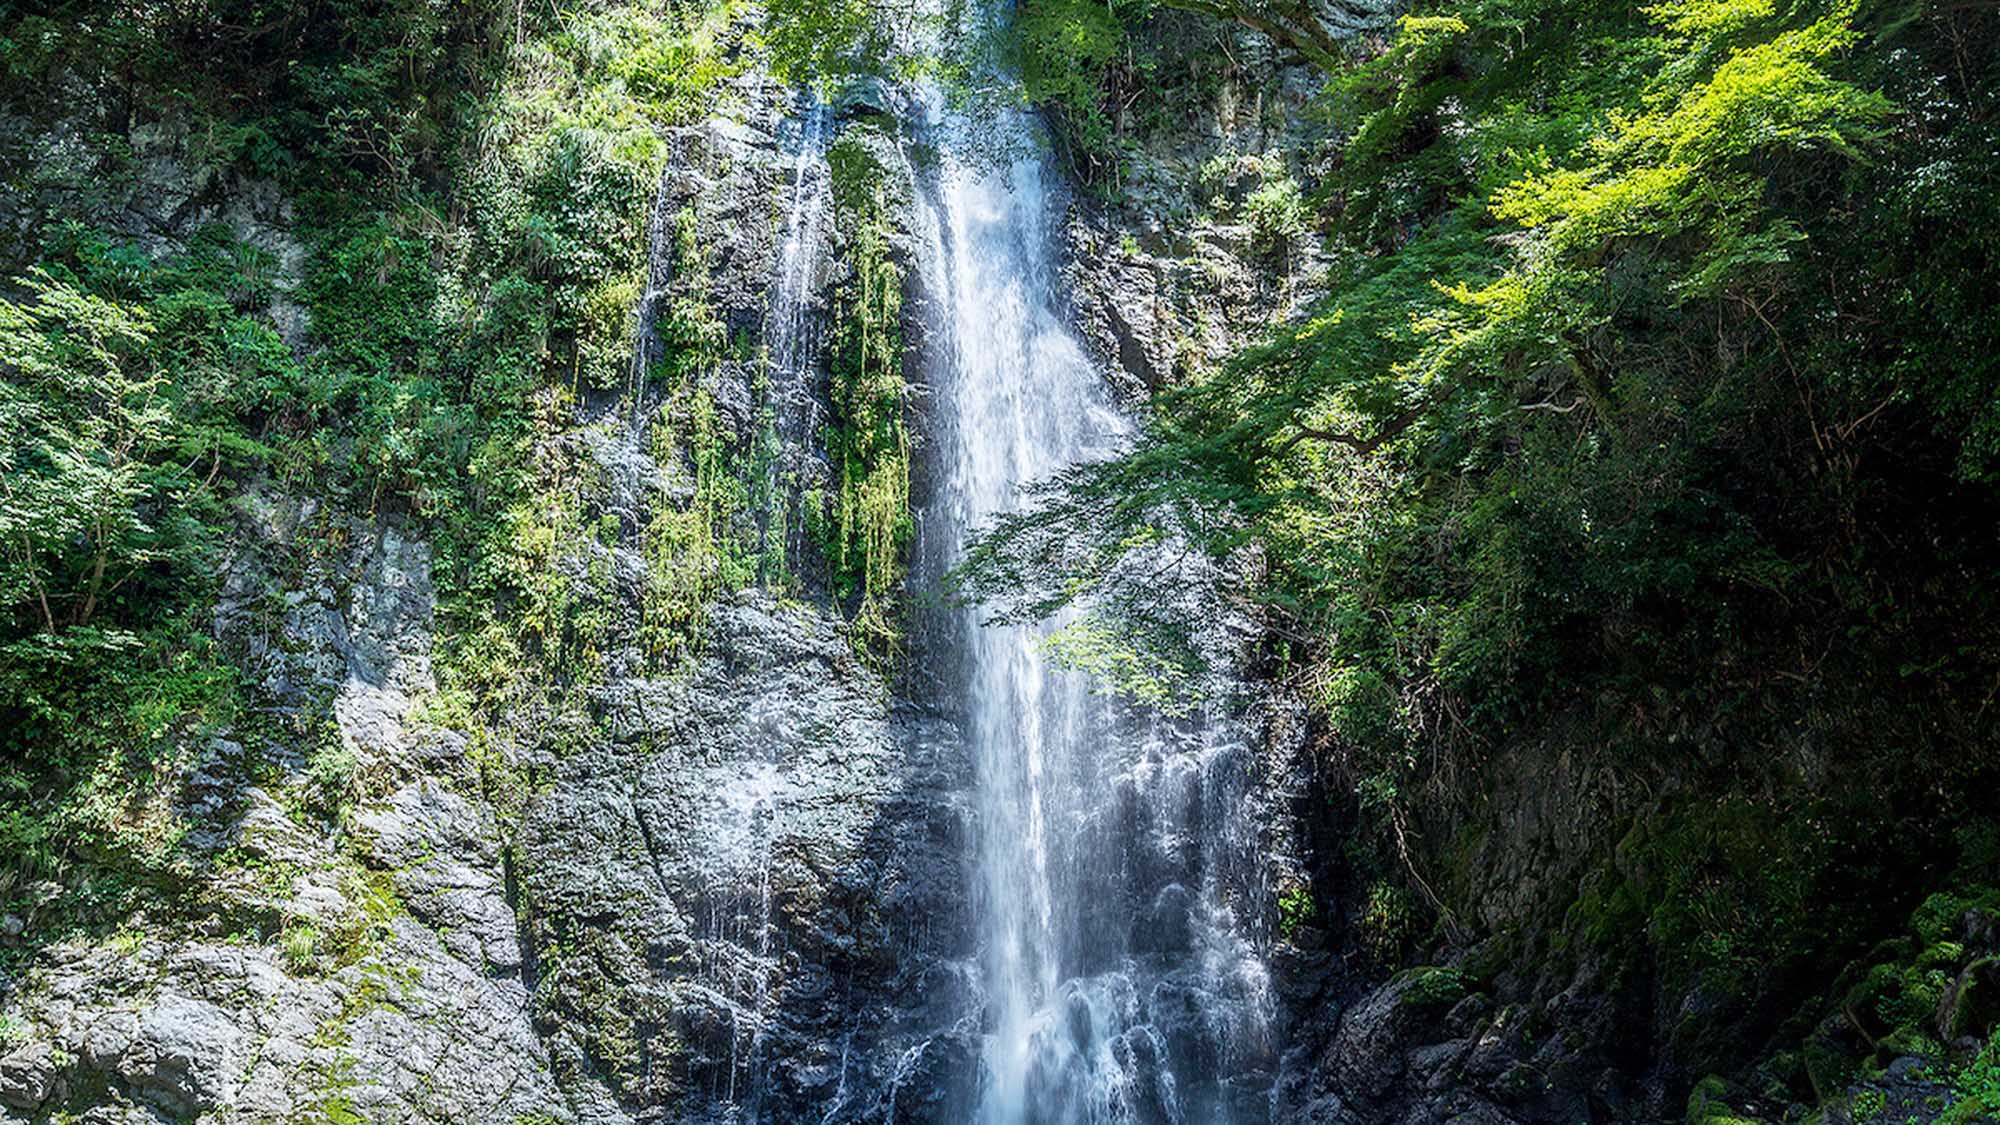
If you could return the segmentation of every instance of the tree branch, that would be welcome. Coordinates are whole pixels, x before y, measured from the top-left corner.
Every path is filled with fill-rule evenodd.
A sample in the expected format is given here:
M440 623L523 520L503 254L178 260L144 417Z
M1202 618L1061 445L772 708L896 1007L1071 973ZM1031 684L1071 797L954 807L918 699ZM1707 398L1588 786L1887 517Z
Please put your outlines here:
M1337 63L1339 47L1329 32L1302 4L1285 5L1285 10L1273 12L1261 5L1230 0L1164 0L1170 7L1237 23L1260 33L1279 45L1295 50L1320 70L1331 71Z
M1302 441L1308 439L1347 446L1358 455L1365 456L1408 429L1426 413L1429 408L1449 395L1437 399L1425 398L1383 423L1373 435L1365 437L1353 433L1323 429L1294 422L1294 435L1276 447L1276 452L1281 454L1289 451Z

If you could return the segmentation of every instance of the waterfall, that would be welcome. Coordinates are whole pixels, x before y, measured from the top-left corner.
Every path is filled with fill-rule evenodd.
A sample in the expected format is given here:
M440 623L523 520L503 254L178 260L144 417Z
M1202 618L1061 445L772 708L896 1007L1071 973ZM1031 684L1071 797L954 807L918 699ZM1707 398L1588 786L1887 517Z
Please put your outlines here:
M825 225L832 203L826 152L830 127L830 108L814 99L803 106L783 234L778 251L765 332L773 399L777 406L780 433L792 449L812 449L814 429L823 421L813 386L821 345L811 304L816 279L822 267Z
M775 474L760 483L760 521L767 558L802 559L807 548L805 521L792 509L803 490L823 485L830 475L817 433L825 421L816 388L822 348L822 321L811 304L825 263L826 227L833 203L827 155L832 113L824 103L809 97L803 100L796 118L798 133L782 239L778 247L764 332L767 352L764 397L770 408L768 435L760 435ZM761 577L783 583L790 579L782 565Z
M708 858L717 874L704 893L709 908L697 931L697 977L714 1004L729 1016L728 1054L705 1093L721 1110L718 1120L747 1125L772 1119L765 1103L772 1048L769 1038L779 998L771 985L782 972L783 951L773 910L773 847L797 814L783 769L781 743L774 738L760 759L742 762L714 789L715 813L706 825ZM766 351L760 395L766 410L757 434L776 472L797 481L822 471L814 459L815 432L822 421L815 388L821 357L820 324L812 305L816 279L825 266L825 229L831 204L826 155L830 118L824 105L809 100L794 119L797 131L781 240L777 244L764 327ZM766 536L792 536L792 541L777 544L798 558L800 519L785 519L790 490L767 478L752 495Z
M1253 831L1245 811L1250 759L1239 732L1226 722L1175 724L1118 707L1043 658L1044 628L985 626L973 612L964 621L963 713L976 775L973 901L986 1010L977 1119L985 1125L1059 1125L1102 1122L1223 1122L1266 1118L1273 1008L1253 928L1235 912L1239 903L1261 901ZM971 119L931 96L925 129L937 155L932 186L918 203L923 275L938 320L930 376L940 399L937 507L930 523L956 539L1021 502L1021 487L1082 459L1105 456L1130 436L1130 424L1108 399L1100 373L1064 321L1051 222L1061 207L1034 120L1022 111L988 110Z

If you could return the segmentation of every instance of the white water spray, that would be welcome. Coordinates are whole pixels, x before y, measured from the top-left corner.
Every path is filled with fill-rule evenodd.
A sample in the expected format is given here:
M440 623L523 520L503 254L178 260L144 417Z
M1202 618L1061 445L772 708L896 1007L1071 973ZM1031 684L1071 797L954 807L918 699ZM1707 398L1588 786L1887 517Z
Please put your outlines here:
M1271 1006L1260 959L1222 898L1225 837L1202 807L1219 788L1241 794L1242 759L1214 736L1147 739L1144 723L1093 694L1081 676L1052 668L1041 653L1046 629L984 625L967 620L966 729L977 775L976 909L987 1010L978 1121L985 1125L1062 1125L1142 1121L1233 1122L1255 1091L1233 1100L1219 1089L1222 1068L1240 1073L1268 1047ZM944 398L940 502L958 536L1021 504L1021 486L1082 460L1108 455L1130 436L1130 425L1108 401L1100 374L1062 318L1050 223L1058 208L1033 119L1003 110L969 120L932 99L928 128L939 155L934 192L919 215L926 243L925 281L945 321L935 377ZM1210 767L1223 758L1234 763L1234 777Z

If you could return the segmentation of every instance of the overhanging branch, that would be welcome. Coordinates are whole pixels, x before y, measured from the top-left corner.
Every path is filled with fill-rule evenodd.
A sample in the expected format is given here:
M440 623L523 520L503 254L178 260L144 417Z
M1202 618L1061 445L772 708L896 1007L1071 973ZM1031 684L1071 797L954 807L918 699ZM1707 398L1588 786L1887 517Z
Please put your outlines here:
M1276 452L1281 454L1289 451L1302 441L1307 439L1346 446L1360 456L1371 453L1415 424L1442 396L1435 400L1427 397L1384 422L1372 435L1364 436L1356 433L1319 428L1299 423L1293 423L1294 434L1278 446Z

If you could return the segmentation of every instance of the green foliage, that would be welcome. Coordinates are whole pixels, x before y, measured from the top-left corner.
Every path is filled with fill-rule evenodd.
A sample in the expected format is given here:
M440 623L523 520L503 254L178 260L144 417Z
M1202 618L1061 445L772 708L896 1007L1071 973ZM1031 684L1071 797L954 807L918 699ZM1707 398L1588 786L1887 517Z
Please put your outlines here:
M1751 1119L1740 1116L1725 1100L1729 1092L1727 1084L1720 1076L1711 1075L1698 1082L1690 1093L1687 1104L1686 1125L1749 1125Z
M679 215L676 225L676 261L679 286L658 329L665 351L660 370L667 390L653 434L654 456L663 464L680 465L692 478L692 498L684 504L657 507L644 537L650 582L644 604L646 643L651 651L671 661L690 656L699 639L707 605L717 590L743 585L755 564L745 566L738 522L746 494L728 465L725 433L717 416L712 386L725 346L725 330L708 302L708 262L697 238L693 213Z
M1312 923L1316 915L1316 907L1309 889L1300 883L1288 887L1277 896L1279 915L1279 938L1289 941L1294 939L1304 927Z
M1862 246L1924 238L1919 229L1826 223L1828 207L1864 206L1926 147L1865 82L1903 71L1866 54L1849 12L1668 4L1651 9L1654 27L1634 26L1625 10L1584 10L1582 27L1544 19L1535 4L1484 3L1410 17L1393 47L1340 88L1358 122L1334 189L1352 193L1333 237L1349 251L1326 305L1213 379L1165 395L1134 453L1064 479L1038 510L1010 519L972 553L967 586L1043 613L1085 591L1118 604L1119 558L1170 533L1222 557L1251 541L1263 548L1266 603L1321 642L1312 680L1324 710L1376 770L1408 771L1439 742L1472 748L1556 707L1584 704L1654 727L1669 700L1701 698L1724 682L1696 671L1758 659L1816 665L1762 647L1796 645L1796 627L1833 635L1882 615L1923 613L1922 602L1870 600L1861 593L1925 520L1954 543L1961 505L1992 502L1933 474L1934 508L1882 510L1871 499L1974 449L1976 423L1927 449L1903 427L1926 413L1916 389L1884 380L1930 346L1920 330L1890 337L1848 328L1907 298ZM1908 652L1875 663L1930 668L1967 689L1982 680L1993 590L1976 578L1961 598L1982 609L1933 646L1911 617L1872 638ZM1924 290L1953 303L1984 250L1916 273ZM1862 467L1877 435L1911 452L1896 480ZM1158 645L1157 621L1116 621L1134 646ZM1851 164L1860 146L1876 147L1878 167ZM1932 400L1952 418L1959 396ZM1902 422L1877 423L1904 401Z
M2000 1029L1995 1029L1975 1056L1950 1071L1949 1080L1954 1096L1952 1103L1938 1119L1936 1125L1968 1125L2000 1115Z
M1246 198L1243 210L1251 225L1254 248L1268 252L1289 250L1306 232L1308 222L1306 206L1297 180L1288 174L1266 180Z
M300 922L287 928L281 935L279 945L281 955L286 964L295 973L308 974L317 970L319 964L321 936L317 927L308 922Z
M354 750L333 739L314 748L307 761L306 779L319 810L332 814L351 804L356 794L358 761Z
M572 13L557 43L575 54L578 73L601 72L616 81L592 84L587 95L604 106L596 116L611 118L636 114L651 123L684 126L714 113L719 88L743 70L743 59L728 57L724 35L738 18L739 5L731 0L719 3L676 6L661 13L623 5ZM636 142L657 145L657 130L646 129Z
M1019 76L1024 96L1031 102L1059 109L1066 137L1085 154L1110 151L1119 137L1114 107L1119 94L1114 79L1129 52L1127 22L1151 6L1150 0L1122 3L1113 0L1038 0L1020 5L1013 20L1000 33L1011 72Z
M1397 964L1419 935L1419 918L1416 905L1410 893L1391 882L1378 880L1368 887L1357 923L1364 945L1377 961L1386 964Z
M294 383L297 368L270 328L239 310L258 301L263 258L221 236L205 236L185 254L155 259L70 225L44 239L50 255L0 294L0 706L0 901L11 902L34 881L67 876L69 894L49 906L51 927L109 916L145 883L173 880L175 848L186 827L175 805L171 778L201 738L238 715L239 689L196 610L213 590L214 541L227 519L218 497L224 474L257 465L268 452L240 420Z
M176 852L187 825L176 801L176 776L187 763L189 747L239 719L240 687L201 624L183 617L160 622L141 632L111 633L84 626L13 642L0 657L0 713L7 727L6 753L0 763L0 907L33 919L39 914L51 935L77 923L94 924L116 916L146 884L169 885L183 875ZM33 882L57 879L67 890L54 904L31 901Z
M433 166L445 143L448 110L457 92L479 86L506 34L515 30L514 7L492 0L442 5L428 0L347 0L249 13L224 0L140 6L95 0L45 10L0 16L0 63L10 82L39 83L60 72L102 88L106 105L134 106L149 96L214 116L224 128L217 140L261 174L331 178L349 188L381 181L407 185Z
M1087 674L1113 692L1169 714L1185 714L1202 699L1199 687L1191 682L1183 661L1162 657L1155 649L1131 644L1125 632L1111 625L1102 614L1083 612L1048 635L1042 645L1044 653L1060 666Z
M102 159L80 179L69 164L27 161L12 132L0 144L19 177L22 224L0 241L8 279L0 288L0 739L0 906L28 917L36 942L114 920L141 901L202 907L173 780L219 734L247 744L275 736L314 746L307 778L283 798L298 816L338 817L368 783L316 715L271 720L216 648L211 615L223 541L240 541L234 503L267 473L282 490L391 521L417 515L438 550L440 711L472 736L479 762L494 762L488 721L538 695L563 716L565 692L594 675L611 627L602 559L580 550L602 534L576 432L579 397L641 376L630 360L664 131L710 113L746 60L733 46L737 5L723 1L653 13L618 4L571 12L493 4L335 2L247 18L217 2L146 8L93 3L0 16L6 111L30 120L92 102L108 109L61 127ZM139 137L162 137L198 191L267 176L298 204L306 270L294 285L275 258L216 230L140 248L72 220L108 200L119 206L147 166L133 156ZM375 918L312 937L295 926L280 944L298 967L348 963L368 950ZM699 620L648 615L655 655L685 653ZM265 313L299 308L309 337L295 350ZM44 106L16 93L80 83L93 91ZM481 768L482 780L519 789L522 773ZM715 590L715 576L674 597Z
M908 8L899 11L895 18L886 18L881 6L866 0L771 0L763 36L773 71L795 84L824 83L844 75L881 72L895 61L898 28L906 26Z
M888 659L900 641L896 593L901 584L913 525L909 505L911 441L906 424L902 318L904 271L889 255L889 215L881 169L859 140L847 139L831 152L839 217L852 230L851 274L836 297L836 317L829 348L835 418L825 437L837 484L821 526L833 595L852 606L851 619L856 648L877 659Z
M58 631L57 606L66 625L91 625L101 598L162 554L146 514L164 506L185 470L168 462L178 443L161 375L139 369L138 355L152 332L142 311L81 292L38 271L21 280L29 299L0 303L0 368L8 377L0 386L0 500L0 536L6 543L0 597L13 606L32 601L48 634Z
M1455 968L1435 966L1419 966L1399 972L1396 979L1407 986L1401 996L1404 1003L1416 1006L1440 1006L1453 1003L1467 995L1469 988L1464 973Z
M290 357L268 327L240 313L222 283L239 264L257 265L239 247L220 239L208 240L186 257L157 262L73 229L61 232L68 251L12 281L0 308L0 587L0 606L14 630L38 626L45 633L92 624L180 581L202 560L216 513L214 485L221 470L254 464L265 451L235 419L290 381Z

